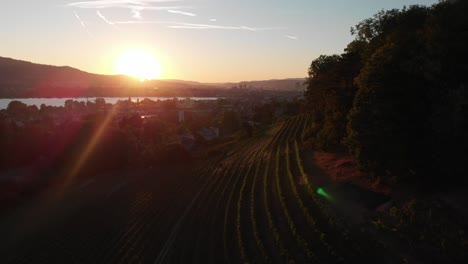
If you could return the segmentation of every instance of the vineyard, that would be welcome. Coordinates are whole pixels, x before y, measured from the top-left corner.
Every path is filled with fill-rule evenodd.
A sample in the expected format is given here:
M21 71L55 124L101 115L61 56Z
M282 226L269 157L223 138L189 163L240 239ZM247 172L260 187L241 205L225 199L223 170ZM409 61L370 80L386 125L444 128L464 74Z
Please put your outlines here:
M301 115L285 121L279 125L220 151L214 152L190 173L177 176L163 173L136 178L122 176L119 181L113 180L113 187L108 187L109 182L89 182L61 200L62 207L56 220L43 222L41 228L23 227L35 230L21 236L11 232L16 241L4 249L2 263L353 263L360 261L371 263L400 262L396 255L391 258L385 256L391 254L382 244L373 240L371 235L348 225L346 219L334 210L332 198L326 195L321 187L314 184L314 175L306 171L304 155L300 148L305 131L311 119L306 115ZM35 219L28 219L28 223L34 223Z

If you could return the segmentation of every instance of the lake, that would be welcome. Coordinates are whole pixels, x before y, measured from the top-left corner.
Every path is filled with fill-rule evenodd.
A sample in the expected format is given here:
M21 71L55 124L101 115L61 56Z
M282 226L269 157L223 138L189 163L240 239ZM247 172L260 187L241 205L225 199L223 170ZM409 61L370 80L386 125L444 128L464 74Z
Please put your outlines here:
M6 109L11 101L20 101L28 105L35 105L39 108L41 104L52 106L64 106L65 101L71 99L78 101L82 101L84 102L89 101L94 102L97 97L91 97L87 98L29 98L7 99L0 99L0 109ZM185 99L189 97L131 97L131 101L135 102L139 99L141 101L146 98L154 101L161 100L166 100L176 98L180 100ZM119 100L128 100L128 97L100 97L105 99L106 103L114 104ZM195 100L217 100L219 97L190 97L190 99Z

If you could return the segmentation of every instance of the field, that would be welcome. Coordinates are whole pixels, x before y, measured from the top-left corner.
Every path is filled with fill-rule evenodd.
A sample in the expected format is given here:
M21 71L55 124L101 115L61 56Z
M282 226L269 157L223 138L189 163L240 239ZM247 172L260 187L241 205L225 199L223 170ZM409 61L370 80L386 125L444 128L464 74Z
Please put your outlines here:
M268 130L214 152L188 172L191 164L172 170L129 172L76 182L64 193L57 192L47 195L33 206L24 208L2 222L3 241L1 246L4 263L286 263L348 263L362 261L387 263L403 262L402 258L375 240L361 228L350 227L342 214L335 211L333 199L326 191L315 183L314 176L307 171L301 150L302 136L310 119L306 114L289 119Z

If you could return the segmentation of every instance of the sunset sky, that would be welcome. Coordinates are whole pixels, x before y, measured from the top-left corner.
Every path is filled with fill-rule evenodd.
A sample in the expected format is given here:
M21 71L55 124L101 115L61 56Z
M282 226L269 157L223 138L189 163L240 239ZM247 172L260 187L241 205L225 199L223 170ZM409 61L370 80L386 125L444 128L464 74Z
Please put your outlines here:
M310 62L321 54L341 53L346 44L351 41L350 27L382 9L398 8L413 4L432 5L438 0L179 0L111 0L89 1L57 0L7 0L1 2L3 11L0 17L0 56L53 65L68 65L89 72L115 75L119 58L130 50L139 50L151 55L160 68L160 77L166 79L178 79L208 82L219 82L298 77L305 77Z

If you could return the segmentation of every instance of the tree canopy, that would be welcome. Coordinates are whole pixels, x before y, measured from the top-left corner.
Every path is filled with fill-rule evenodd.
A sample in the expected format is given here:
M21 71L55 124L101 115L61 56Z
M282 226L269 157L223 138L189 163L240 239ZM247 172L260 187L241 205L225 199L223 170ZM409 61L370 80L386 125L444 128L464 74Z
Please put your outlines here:
M355 38L346 48L342 55L322 55L311 62L305 95L308 101L310 111L315 117L314 139L317 147L341 146L347 148L362 168L379 174L420 176L429 179L434 175L443 173L459 180L464 180L463 176L468 170L462 165L468 161L468 156L464 150L468 148L468 77L466 73L468 69L468 21L465 16L468 12L468 5L466 1L443 1L429 7L415 5L398 10L381 11L372 17L364 20L350 30Z

